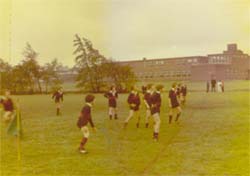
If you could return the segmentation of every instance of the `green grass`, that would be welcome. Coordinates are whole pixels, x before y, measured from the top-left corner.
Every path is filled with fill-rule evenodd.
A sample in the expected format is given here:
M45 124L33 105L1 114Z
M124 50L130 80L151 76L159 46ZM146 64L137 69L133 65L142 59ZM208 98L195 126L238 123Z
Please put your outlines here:
M24 133L24 137L22 141L21 162L17 162L17 151L15 138L6 135L6 126L1 122L1 176L18 175L107 175L130 175L128 176L141 175L149 176L168 175L172 176L187 175L203 175L207 176L216 175L220 176L229 175L249 175L249 107L250 109L249 100L250 96L248 91L232 91L223 93L215 93L191 92L188 96L188 101L187 105L183 110L180 124L167 125L167 94L164 92L161 118L162 122L160 136L160 141L157 143L152 141L152 121L149 129L144 129L144 109L141 110L142 119L141 128L135 129L135 119L130 120L127 130L122 130L122 123L128 114L128 108L126 104L126 94L120 95L118 104L119 114L119 121L110 121L107 116L107 100L101 95L96 95L97 100L93 110L93 119L98 129L96 133L91 132L89 140L86 147L89 153L85 155L80 155L76 150L82 137L81 133L76 126L77 117L81 108L84 103L84 95L71 94L65 95L65 101L63 105L63 115L60 117L55 116L54 104L49 95L41 95L19 96L22 107L22 112ZM197 88L204 85L197 84ZM244 85L250 84L247 81Z

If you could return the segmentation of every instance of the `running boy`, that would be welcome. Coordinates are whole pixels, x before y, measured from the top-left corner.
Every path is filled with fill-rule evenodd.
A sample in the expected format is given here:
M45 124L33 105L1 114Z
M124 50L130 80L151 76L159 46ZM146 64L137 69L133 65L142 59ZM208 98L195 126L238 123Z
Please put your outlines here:
M4 111L5 111L3 116L4 120L6 123L12 121L14 118L14 105L13 101L11 97L11 93L8 89L5 93L5 97L0 99L0 103L3 105Z
M59 89L55 92L54 93L52 96L52 99L54 99L56 106L56 114L57 116L61 115L60 108L61 110L61 102L63 102L63 92L61 87L60 89Z
M157 85L156 90L156 92L155 90L151 97L151 114L153 118L154 122L154 126L153 139L156 141L158 141L159 132L161 120L160 121L160 116L161 100L161 91L163 90L163 86L161 85ZM152 88L155 89L155 87Z
M131 89L131 91L128 97L127 101L129 105L129 109L130 108L129 114L124 123L124 127L125 129L127 125L129 120L134 116L138 119L137 120L136 127L139 128L140 117L139 115L140 99L140 98L137 87L136 86L132 86Z
M146 120L145 120L146 122L145 127L148 128L149 124L149 119L151 115L151 110L150 112L151 104L151 97L153 92L152 88L153 86L152 84L148 84L146 87L146 90L144 94L144 103L146 107Z
M79 152L82 153L86 153L86 151L84 147L88 140L89 134L89 130L87 124L90 123L90 124L93 129L95 133L96 129L92 120L91 111L91 109L94 103L95 97L92 95L90 94L85 97L85 105L82 109L79 117L77 123L77 125L80 129L83 135L83 137L80 144L79 148Z
M175 121L177 122L181 114L181 108L179 103L178 100L177 96L176 83L173 83L171 90L169 92L169 105L170 109L169 114L169 124L171 124L173 115L176 114L176 118Z
M185 105L186 101L187 90L187 86L186 85L182 85L181 88L181 104L184 105Z
M108 98L109 112L109 117L111 121L113 119L111 118L118 119L117 114L117 102L118 94L116 90L116 87L115 86L111 86L110 91L104 94L105 97Z

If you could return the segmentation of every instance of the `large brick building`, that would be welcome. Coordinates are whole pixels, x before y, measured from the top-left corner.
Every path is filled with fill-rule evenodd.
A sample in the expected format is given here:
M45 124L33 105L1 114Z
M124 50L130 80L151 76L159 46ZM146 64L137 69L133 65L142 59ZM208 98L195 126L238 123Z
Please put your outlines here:
M237 49L237 44L227 44L227 50L222 53L216 54L210 54L206 56L174 57L176 58L147 59L145 57L141 60L128 61L124 61L118 62L123 65L128 65L132 67L138 79L143 81L172 80L192 80L196 81L201 80L208 80L214 77L221 80L246 79L250 79L250 56Z

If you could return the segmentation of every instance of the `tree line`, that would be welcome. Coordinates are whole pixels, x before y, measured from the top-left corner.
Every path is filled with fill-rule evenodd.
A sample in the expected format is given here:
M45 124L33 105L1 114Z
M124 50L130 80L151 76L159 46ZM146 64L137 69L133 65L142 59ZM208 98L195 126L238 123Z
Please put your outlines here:
M114 62L112 59L108 59L104 56L96 49L93 46L92 42L89 40L76 34L73 42L74 50L73 54L75 58L75 64L74 68L77 72L76 79L76 87L83 91L96 93L106 91L111 84L116 86L119 91L127 91L131 85L133 85L136 81L136 77L131 67ZM28 42L23 51L22 55L24 59L17 65L13 66L1 59L0 60L0 76L1 90L9 89L15 94L19 94L48 93L63 86L63 82L57 72L64 66L55 59L50 62L43 65L40 65L37 60L39 58L39 54L32 47Z
M14 66L10 65L8 62L4 62L1 58L0 61L1 83L1 91L6 89L10 90L14 93L22 94L22 93L26 94L39 93L48 93L52 89L56 89L61 86L62 82L59 78L56 71L58 69L62 66L57 60L58 59L54 59L49 63L44 64L46 65L40 65L37 60L39 54L33 49L29 43L27 43L25 48L22 54L24 58L20 63Z

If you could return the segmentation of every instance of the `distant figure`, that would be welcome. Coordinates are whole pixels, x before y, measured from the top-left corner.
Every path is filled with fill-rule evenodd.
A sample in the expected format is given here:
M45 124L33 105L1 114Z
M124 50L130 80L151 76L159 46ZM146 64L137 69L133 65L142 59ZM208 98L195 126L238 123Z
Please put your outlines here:
M208 93L210 90L210 83L211 82L207 81L206 86L206 92Z
M222 92L222 82L219 80L217 84L217 90L218 92Z
M185 105L186 101L187 89L187 85L182 85L181 88L181 104L184 105Z
M181 88L182 84L180 82L178 85L177 83L176 91L178 102L181 103Z
M211 92L216 92L216 82L217 84L216 79L213 78L211 81Z
M63 102L63 92L61 87L60 89L59 89L55 92L54 93L52 96L52 99L54 99L56 106L56 114L57 116L61 115L61 111L60 113L61 107L61 102Z
M223 80L221 86L222 92L224 92L224 82Z

